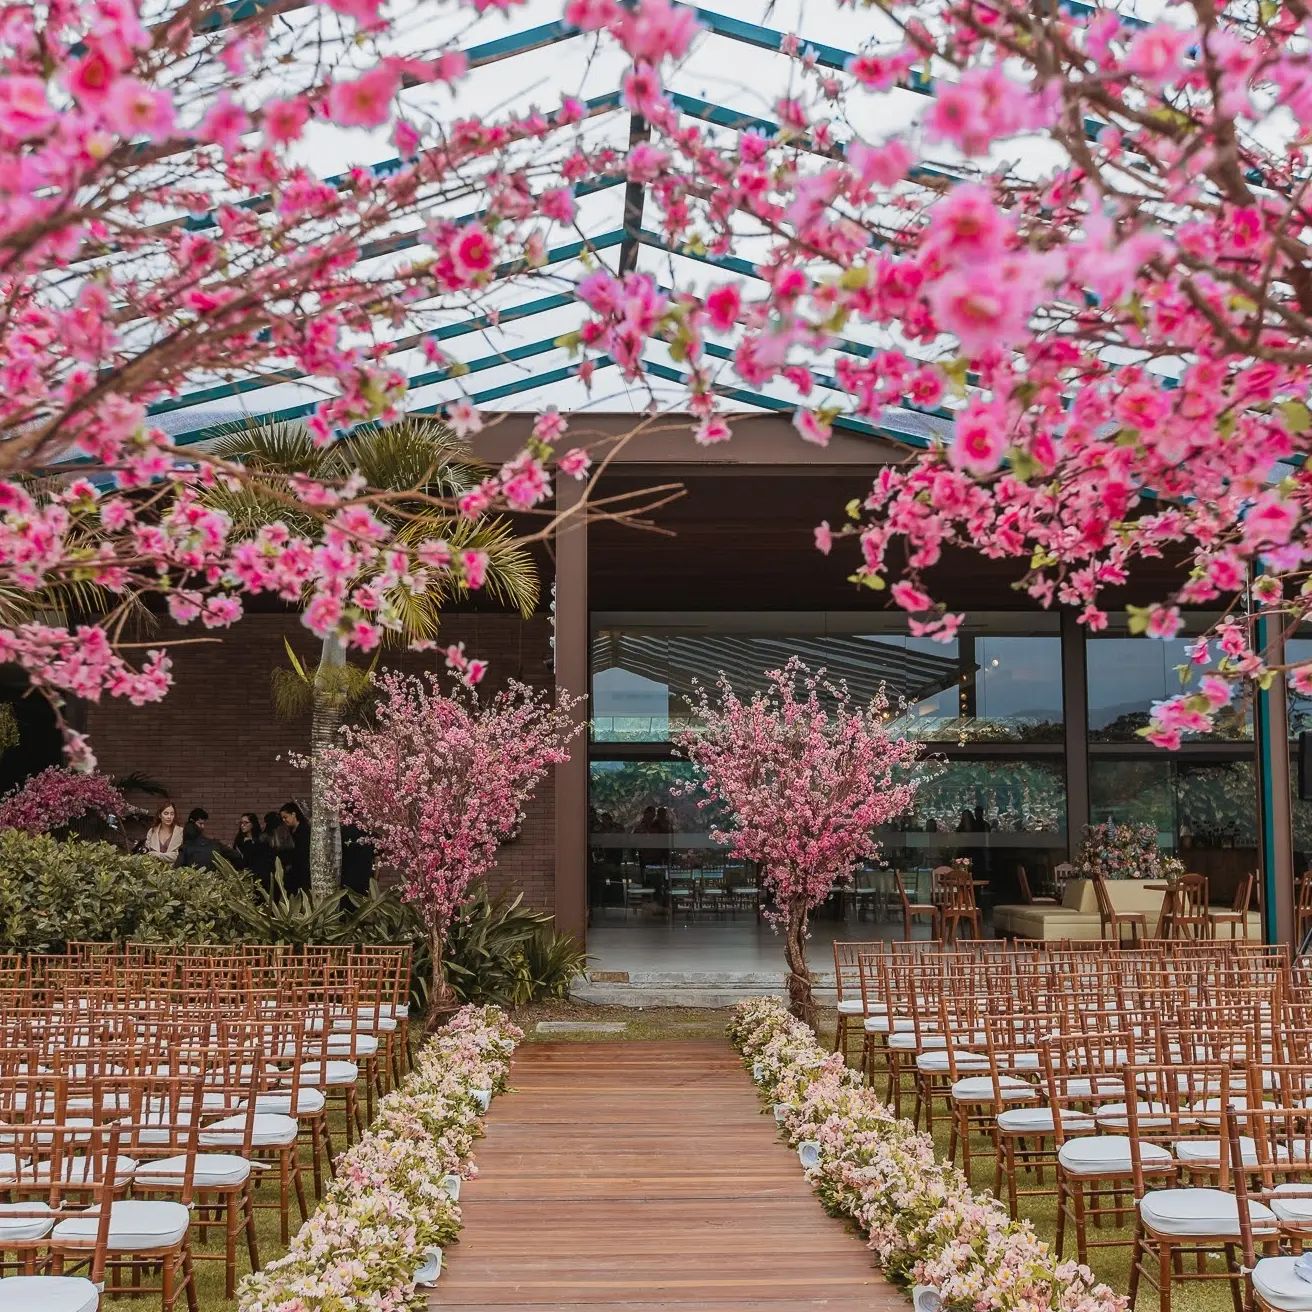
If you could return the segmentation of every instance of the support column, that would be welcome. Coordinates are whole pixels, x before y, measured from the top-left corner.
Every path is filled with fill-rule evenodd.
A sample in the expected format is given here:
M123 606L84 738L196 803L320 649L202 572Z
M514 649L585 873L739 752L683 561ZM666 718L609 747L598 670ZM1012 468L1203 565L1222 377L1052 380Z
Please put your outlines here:
M1256 691L1254 733L1261 874L1263 886L1263 931L1267 943L1291 942L1294 934L1293 859L1290 748L1285 677L1277 674L1268 689ZM1268 664L1284 664L1284 636L1279 621L1262 620L1257 621L1257 642Z
M1068 856L1072 862L1077 855L1084 829L1090 822L1087 667L1086 633L1073 609L1061 609L1061 637L1064 738L1067 808Z
M581 943L585 940L587 923L588 805L588 742L586 729L572 740L570 760L555 768L555 926L558 931L574 935ZM555 621L554 658L556 691L579 695L589 693L589 632L587 527L582 513L568 517L555 534ZM563 477L557 480L557 513L563 515L580 504L586 484ZM591 713L586 703L575 714L584 723Z

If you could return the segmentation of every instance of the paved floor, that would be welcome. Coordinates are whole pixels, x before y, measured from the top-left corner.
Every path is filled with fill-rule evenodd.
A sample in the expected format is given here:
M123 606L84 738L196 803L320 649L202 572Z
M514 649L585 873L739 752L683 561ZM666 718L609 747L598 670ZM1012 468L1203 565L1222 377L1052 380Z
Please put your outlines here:
M783 941L767 924L744 912L735 918L672 923L663 918L612 922L594 920L587 933L587 948L594 971L738 974L782 973ZM902 939L902 923L853 919L849 921L823 920L814 921L808 954L813 970L831 973L833 941ZM921 926L918 933L928 935L927 927Z
M727 1042L533 1043L520 1049L511 1071L512 1092L496 1100L488 1119L488 1138L475 1148L480 1175L461 1191L465 1230L429 1303L434 1308L493 1308L508 1312L575 1307L594 1312L794 1312L822 1308L835 1312L906 1312L906 1299L880 1276L860 1238L826 1214L805 1183L794 1155L775 1139L773 1121L761 1115L754 1088Z

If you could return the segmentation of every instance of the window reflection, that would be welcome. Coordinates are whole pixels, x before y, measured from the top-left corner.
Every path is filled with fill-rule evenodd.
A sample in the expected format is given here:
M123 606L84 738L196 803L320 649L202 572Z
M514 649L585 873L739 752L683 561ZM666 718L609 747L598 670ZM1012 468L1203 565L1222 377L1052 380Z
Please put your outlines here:
M1061 650L1055 615L972 616L955 642L944 644L908 636L901 617L872 617L868 624L882 623L887 631L767 633L741 629L714 630L633 625L599 627L593 638L592 733L597 742L664 742L691 724L687 700L696 684L712 685L722 671L742 696L765 686L764 674L798 655L811 669L825 668L832 678L845 680L858 699L869 699L883 685L908 708L897 728L910 736L941 743L1036 742L1059 744L1062 738Z
M1225 904L1233 895L1238 880L1257 868L1257 826L1255 778L1251 759L1200 761L1160 754L1129 759L1106 756L1095 757L1090 764L1091 819L1095 822L1148 823L1157 828L1160 846L1177 853L1189 871L1207 876L1211 901Z
M1142 742L1139 730L1148 726L1151 705L1181 692L1180 667L1191 667L1189 651L1195 636L1205 632L1213 616L1191 616L1186 626L1188 635L1169 641L1127 634L1124 616L1113 616L1108 634L1088 638L1087 657L1090 740L1097 742ZM1244 690L1230 706L1218 713L1216 728L1206 735L1188 735L1194 741L1240 741L1252 738L1252 700Z

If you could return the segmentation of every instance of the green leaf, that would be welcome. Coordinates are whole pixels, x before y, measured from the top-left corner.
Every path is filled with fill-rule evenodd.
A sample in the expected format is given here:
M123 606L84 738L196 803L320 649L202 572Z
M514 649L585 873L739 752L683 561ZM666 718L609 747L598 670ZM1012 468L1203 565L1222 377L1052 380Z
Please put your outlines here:
M1312 426L1312 411L1304 402L1297 400L1290 400L1280 404L1277 408L1286 429L1291 434L1301 434L1307 432Z

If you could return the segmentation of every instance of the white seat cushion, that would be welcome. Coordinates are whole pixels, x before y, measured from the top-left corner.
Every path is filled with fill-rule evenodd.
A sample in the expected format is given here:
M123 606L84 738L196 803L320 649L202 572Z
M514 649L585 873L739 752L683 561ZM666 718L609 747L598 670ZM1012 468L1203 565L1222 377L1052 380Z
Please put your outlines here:
M377 1055L379 1045L377 1037L371 1034L358 1032L353 1036L348 1032L340 1035L329 1035L327 1042L327 1050L330 1057L359 1058L367 1058Z
M326 1104L326 1097L322 1091L310 1086L302 1085L297 1092L296 1109L296 1116L313 1116L323 1111ZM269 1093L257 1095L256 1106L257 1112L287 1116L291 1115L292 1098L290 1093ZM240 1110L246 1109L244 1103Z
M957 1102L988 1102L994 1099L994 1080L988 1075L969 1077L956 1081L951 1088L951 1098ZM999 1075L998 1082L1002 1098L1008 1101L1024 1101L1038 1098L1038 1090L1024 1080L1011 1076Z
M891 1018L885 1014L873 1014L866 1017L864 1021L864 1029L871 1033L910 1032L914 1031L914 1022L908 1017L897 1017Z
M300 1083L321 1088L349 1085L356 1083L359 1077L358 1067L353 1063L345 1060L328 1060L326 1072L319 1061L308 1062L302 1065L299 1074Z
M1180 1188L1149 1191L1139 1203L1139 1212L1146 1227L1160 1234L1181 1236L1239 1236L1239 1216L1236 1198L1223 1190L1207 1188ZM1274 1212L1259 1202L1249 1202L1250 1216L1255 1229L1270 1230L1276 1227Z
M13 1276L0 1279L0 1312L95 1312L99 1304L99 1297L95 1286L88 1279L57 1276Z
M1095 1135L1076 1139L1062 1145L1058 1153L1059 1164L1071 1174L1094 1176L1105 1174L1129 1174L1132 1170L1130 1140L1126 1136ZM1142 1143L1140 1156L1146 1170L1160 1170L1174 1167L1174 1162L1169 1152L1158 1144Z
M1052 1109L1048 1107L1018 1107L1005 1110L996 1118L999 1128L1006 1133L1017 1134L1052 1134L1055 1129ZM1076 1134L1092 1132L1095 1127L1094 1118L1084 1113L1065 1111L1061 1117L1063 1134Z
M1312 1312L1312 1285L1295 1272L1294 1265L1300 1259L1288 1256L1260 1258L1253 1270L1252 1277L1254 1289L1264 1303L1278 1312Z
M1122 1080L1108 1076L1096 1076L1094 1077L1076 1077L1059 1084L1059 1091L1065 1098L1074 1099L1104 1097L1124 1092L1125 1086Z
M13 1153L0 1153L0 1186L17 1182L19 1174L20 1160ZM30 1161L22 1163L25 1167L30 1178L31 1166Z
M372 1008L362 1008L357 1014L356 1029L365 1033L374 1032L388 1033L395 1032L398 1027L396 1019L386 1014L385 1009L381 1009L376 1016ZM333 1030L350 1031L351 1025L349 1019L342 1018L333 1021Z
M837 1006L838 1014L844 1016L854 1016L863 1015L865 1010L863 1002L859 997L839 1000Z
M1142 1130L1169 1129L1173 1123L1166 1103L1136 1101L1138 1128ZM1129 1128L1128 1104L1123 1101L1097 1105L1094 1109L1094 1115L1101 1128L1125 1131ZM1181 1124L1177 1117L1175 1124Z
M1190 1138L1176 1142L1173 1146L1177 1158L1183 1165L1194 1166L1215 1167L1219 1166L1221 1152L1229 1149L1217 1138ZM1246 1136L1239 1136L1239 1143L1242 1159L1245 1164L1254 1166L1258 1164L1257 1146L1253 1138Z
M252 1147L286 1146L295 1143L299 1129L297 1121L290 1117L276 1114L257 1112L253 1118ZM241 1146L246 1128L246 1115L237 1115L220 1120L204 1127L199 1136L200 1144L207 1147Z
M116 1252L129 1252L171 1248L179 1243L187 1231L190 1219L188 1209L181 1204L168 1201L118 1200L111 1205L108 1248ZM73 1248L94 1248L99 1220L93 1208L87 1213L60 1221L52 1232L52 1242L57 1246Z
M11 1203L0 1203L0 1246L19 1241L30 1241L42 1239L52 1229L54 1222L49 1205L38 1201L23 1201ZM38 1212L44 1215L31 1215Z
M1287 1183L1275 1187L1269 1206L1280 1221L1296 1225L1312 1225L1312 1183Z
M63 1182L72 1185L81 1185L97 1181L100 1176L99 1171L91 1169L99 1164L97 1159L78 1156L66 1159L63 1171ZM125 1156L120 1156L116 1159L114 1176L116 1182L125 1181L131 1177L137 1165L136 1161ZM49 1179L49 1164L40 1167L36 1173L41 1180Z
M195 1162L194 1185L196 1189L218 1188L240 1185L250 1176L252 1168L248 1161L236 1155L198 1153ZM133 1182L148 1186L169 1187L181 1187L186 1167L186 1154L153 1160L138 1165Z
M1191 1113L1197 1113L1197 1118L1200 1124L1216 1126L1220 1124L1220 1116L1206 1114L1219 1112L1221 1108L1221 1100L1218 1096L1196 1102L1189 1109ZM1249 1105L1246 1093L1230 1094L1226 1099L1226 1103L1238 1112L1247 1111ZM1274 1108L1277 1103L1265 1098L1261 1105L1267 1108Z
M940 1073L950 1070L948 1052L943 1049L918 1053L916 1060L917 1069L926 1073ZM988 1070L988 1058L980 1054L958 1051L953 1054L958 1069L973 1070Z

